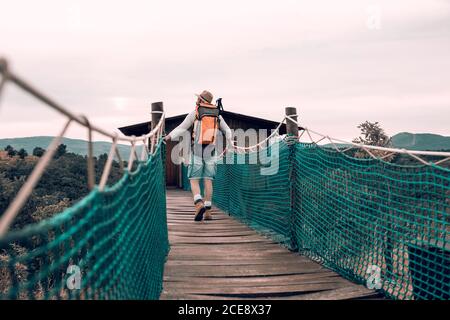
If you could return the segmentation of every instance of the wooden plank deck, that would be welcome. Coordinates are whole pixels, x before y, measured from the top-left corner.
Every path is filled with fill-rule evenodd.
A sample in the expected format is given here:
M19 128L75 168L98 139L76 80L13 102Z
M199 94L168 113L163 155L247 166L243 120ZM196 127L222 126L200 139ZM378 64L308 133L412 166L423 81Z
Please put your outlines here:
M292 252L257 233L214 207L214 221L193 222L193 205L190 193L178 190L167 190L167 216L171 249L165 268L163 290L161 299L268 299L369 299L380 298L379 294L360 285L355 284L305 257Z

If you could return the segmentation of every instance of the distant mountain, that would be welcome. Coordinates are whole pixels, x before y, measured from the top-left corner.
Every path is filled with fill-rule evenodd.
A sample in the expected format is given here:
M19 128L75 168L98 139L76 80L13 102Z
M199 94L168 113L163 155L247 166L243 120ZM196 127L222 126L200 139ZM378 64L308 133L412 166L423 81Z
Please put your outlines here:
M418 134L414 134L406 132L402 132L397 134L392 137L392 141L393 145L397 148L403 148L413 150L430 150L434 151L445 150L450 150L450 137L434 134L424 133Z
M450 150L450 137L435 134L425 133L415 134L406 132L402 132L392 136L392 143L393 147L402 149L430 151L435 151ZM349 148L351 145L346 144L342 144L337 143L336 146L341 149ZM324 147L333 148L333 146L331 143L323 144Z
M333 143L328 143L321 146L323 147L335 149L335 147L339 149L344 149L348 148L352 146L351 144L338 143L332 144Z
M26 150L30 155L35 147L40 147L46 149L54 138L50 136L37 136L35 137L12 138L0 139L0 149L4 149L7 145L11 145L14 149L18 150L22 148ZM87 155L88 151L88 145L86 140L78 139L63 138L61 143L67 145L67 152L83 155ZM103 141L94 141L93 146L94 156L98 156L105 153L108 154L112 143ZM130 153L130 147L122 144L118 144L118 149L123 160L128 160ZM138 148L138 155L140 155L141 148Z

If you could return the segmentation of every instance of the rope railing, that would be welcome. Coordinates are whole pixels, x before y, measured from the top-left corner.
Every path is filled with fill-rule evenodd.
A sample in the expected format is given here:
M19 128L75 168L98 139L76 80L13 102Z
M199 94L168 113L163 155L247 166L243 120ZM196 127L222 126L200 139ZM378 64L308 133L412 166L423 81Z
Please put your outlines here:
M254 145L243 147L232 144L228 150L234 162L219 163L215 180L213 200L217 206L260 232L339 273L348 279L382 291L386 296L396 299L450 299L450 203L450 170L442 165L450 159L450 152L410 150L362 144L335 138L300 125L291 115L284 118L271 135ZM240 154L251 154L273 146L272 142L279 143L274 154L269 150L277 167L268 175L260 174L267 164L236 161ZM299 135L279 135L281 124L290 120L299 128ZM385 160L396 154L406 155L418 161L420 165L405 164L404 159ZM362 150L370 156L367 160L346 153L355 148ZM425 160L427 156L443 158L440 160ZM330 142L330 147L324 147L319 143ZM303 136L310 141L302 141Z
M357 143L344 140L320 133L304 126L301 126L305 132L306 132L312 143L317 144L321 141L326 139L332 144L334 149L339 152L346 151L352 148L358 148L362 149L368 153L372 158L377 159L381 159L384 157L390 156L392 154L404 154L408 155L422 163L428 165L432 163L438 165L450 160L450 152L430 151L412 150L395 148L369 145L361 143ZM419 155L426 156L430 156L443 157L444 159L434 162L429 162L422 159ZM369 151L373 150L382 151L388 154L381 157L378 157ZM346 145L351 145L351 148L346 148L344 151L337 147L336 143L342 143ZM284 117L295 123L300 127L300 124L295 120L288 116ZM320 140L313 140L311 133L320 136Z
M87 117L76 115L36 89L11 71L5 59L0 59L0 99L6 83L12 83L66 117L67 121L58 135L54 138L9 206L0 218L0 299L158 299L162 288L164 265L169 248L167 231L164 168L164 146L162 142L165 114L161 111L151 111L162 115L147 135L129 137L109 132L90 122ZM90 192L64 211L17 229L9 230L14 220L31 194L57 150L62 138L74 122L88 129L87 175ZM95 180L92 134L95 132L110 138L112 142L98 186ZM119 181L112 185L106 185L116 156L123 175ZM120 141L130 144L130 155L126 169L118 147ZM137 149L142 143L142 153L138 155Z
M120 152L116 145L118 141L130 142L131 148L130 156L127 169L131 171L134 160L138 160L144 161L145 154L144 151L148 149L146 140L150 140L152 144L151 155L154 151L154 146L162 135L163 125L165 119L164 112L154 111L162 114L160 121L149 133L138 137L134 136L130 137L109 132L91 123L86 116L82 115L78 116L63 106L44 94L10 70L9 65L5 59L0 58L0 73L2 77L0 84L0 101L6 83L11 82L43 103L47 106L57 111L69 119L60 134L54 138L47 150L41 158L30 176L20 190L18 194L8 207L0 219L0 238L5 235L10 226L32 192L34 187L38 182L52 158L57 148L71 123L75 122L87 129L88 133L88 155L87 159L88 177L88 183L89 189L93 189L95 185L95 172L93 158L93 148L92 133L95 132L112 139L112 145L107 162L112 162L114 155L117 155L121 162ZM101 185L103 190L106 183L111 168L111 164L104 168ZM136 142L142 142L143 146L143 151L140 158L136 153Z
M373 158L383 160L394 154L405 154L426 165L441 165L450 160L450 152L412 150L387 147L377 146L354 142L332 137L313 130L300 124L298 121L293 118L296 115L286 115L280 122L270 135L256 144L246 147L236 145L236 141L225 151L229 151L239 153L245 153L257 151L267 147L269 142L277 136L280 136L279 132L282 124L289 120L294 123L302 130L298 136L297 141L300 141L305 132L308 137L310 142L316 145L325 140L328 140L335 150L339 152L346 152L351 149L358 148L363 150ZM419 156L427 156L440 157L444 159L433 161L426 161ZM343 149L338 147L335 143L341 143L350 146ZM381 151L384 153L379 156L370 151L372 150ZM318 135L320 139L313 139L312 134Z
M279 124L272 132L271 134L261 141L254 145L246 147L242 146L236 146L237 142L233 140L233 146L232 144L231 149L237 151L238 153L242 153L251 152L257 151L264 147L267 147L267 143L271 140L277 136L279 136L279 132L282 125L284 121L284 118Z

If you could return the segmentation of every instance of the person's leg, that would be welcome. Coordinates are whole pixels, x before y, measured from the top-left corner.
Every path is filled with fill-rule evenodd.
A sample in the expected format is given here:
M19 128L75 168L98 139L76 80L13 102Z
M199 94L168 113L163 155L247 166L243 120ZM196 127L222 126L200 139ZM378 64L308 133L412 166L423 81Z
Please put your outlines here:
M211 220L212 218L212 212L211 208L212 206L211 202L213 193L213 180L215 176L216 172L216 163L212 161L210 161L205 163L204 177L205 199L205 205L206 211L205 216L205 220Z
M201 192L199 182L201 180L197 179L190 179L190 183L192 194L194 198L194 201L197 195L201 195Z
M201 195L200 190L199 179L190 179L191 188L194 199L195 211L195 215L194 220L197 221L201 221L206 210L205 205L205 204Z
M204 185L205 201L209 201L209 203L212 199L213 188L212 179L203 179Z
M203 164L201 158L199 158L193 153L192 153L190 158L190 162L188 166L188 169L187 176L190 182L191 190L192 193L194 198L194 203L200 196L200 200L202 198L201 196L201 192L199 182L202 177L203 169Z
M213 183L212 179L208 179L206 178L202 181L204 181L205 197L205 203L204 201L205 207L205 214L204 219L207 220L212 220L212 210L211 212L212 204L211 202L212 198L213 186L212 181Z
M195 156L193 156L190 163L188 167L188 177L190 181L191 189L193 195L195 208L195 221L202 221L205 210L204 202L201 195L200 187L199 182L202 175L203 169L203 165L201 161L198 161Z

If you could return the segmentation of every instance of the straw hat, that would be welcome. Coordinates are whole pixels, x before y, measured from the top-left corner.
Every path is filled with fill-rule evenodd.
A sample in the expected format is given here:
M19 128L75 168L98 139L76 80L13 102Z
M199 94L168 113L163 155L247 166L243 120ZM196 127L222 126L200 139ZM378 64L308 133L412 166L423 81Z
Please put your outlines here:
M210 104L211 103L213 99L213 96L209 91L205 90L200 94L201 95L195 94L195 95L202 100L202 101Z

